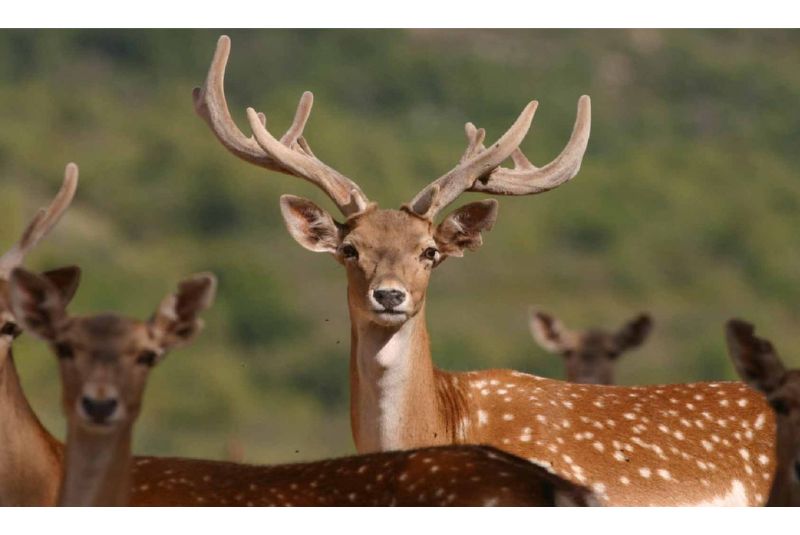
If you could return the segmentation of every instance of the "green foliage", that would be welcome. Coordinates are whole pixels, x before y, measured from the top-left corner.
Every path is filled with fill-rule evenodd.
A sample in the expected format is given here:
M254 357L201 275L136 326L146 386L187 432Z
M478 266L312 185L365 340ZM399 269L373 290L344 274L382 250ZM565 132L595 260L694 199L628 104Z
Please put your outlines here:
M534 162L549 161L566 142L580 93L593 98L593 133L580 175L568 185L540 197L502 199L498 223L479 252L445 262L431 280L428 316L436 362L450 369L507 367L560 376L560 361L538 349L528 337L526 310L534 302L574 326L616 326L641 309L652 311L657 325L649 343L620 362L620 380L627 384L735 378L723 346L722 323L732 315L753 319L791 361L800 317L800 247L796 230L800 224L800 69L800 33L793 31L232 31L233 48L227 78L229 105L243 128L245 105L264 110L275 133L288 125L302 89L314 90L317 104L306 134L319 157L358 181L370 197L385 206L398 206L456 162L465 145L460 126L469 119L497 137L532 97L541 100L534 127L523 147ZM290 461L352 452L348 410L349 329L343 272L331 259L302 250L286 233L277 210L281 192L307 196L331 208L325 196L304 182L250 166L228 155L192 111L190 91L203 80L219 32L215 31L0 31L0 244L10 245L34 210L57 190L65 162L75 160L82 168L77 200L56 231L29 260L38 270L75 262L84 268L84 281L71 309L77 314L111 310L144 318L184 274L208 269L220 275L219 302L207 316L207 329L195 344L170 356L153 376L137 434L138 452L222 457L229 442L241 443L250 462ZM26 391L47 425L62 431L55 365L43 345L24 336L16 352Z

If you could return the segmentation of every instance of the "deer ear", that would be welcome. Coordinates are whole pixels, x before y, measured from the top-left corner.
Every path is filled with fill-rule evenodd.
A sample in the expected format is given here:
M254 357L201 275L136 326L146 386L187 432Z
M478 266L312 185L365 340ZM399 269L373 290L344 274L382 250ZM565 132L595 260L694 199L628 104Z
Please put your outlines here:
M50 270L42 273L42 276L48 280L59 291L62 301L66 305L71 301L80 283L81 271L79 267L75 266L68 266L52 270Z
M21 268L17 268L12 271L9 281L9 288L11 307L17 320L23 328L46 340L52 341L56 339L60 330L67 318L64 301L60 290L44 276L37 275Z
M314 252L323 252L336 253L341 240L339 226L327 212L309 200L291 195L283 195L280 199L280 207L287 229L292 236L301 246Z
M572 336L569 332L559 320L548 314L531 307L529 314L529 326L533 339L544 349L552 353L561 353L571 348L572 343L571 340Z
M731 319L726 326L726 338L729 352L738 373L742 380L752 387L767 395L775 391L781 383L786 372L783 363L771 343L767 340L754 336L754 325L737 319Z
M437 227L434 236L436 242L442 256L449 256L462 257L465 249L473 251L480 247L482 243L482 232L491 230L496 220L499 205L495 199L486 200L470 203L459 208L447 216Z
M618 352L617 355L624 351L637 347L643 343L651 332L653 323L652 319L649 314L643 313L630 320L614 334L614 342Z
M203 328L203 321L199 318L200 313L212 305L215 297L217 283L215 275L208 273L201 273L184 279L179 285L177 292L163 299L157 311L150 320L151 332L163 351L169 350L189 342Z

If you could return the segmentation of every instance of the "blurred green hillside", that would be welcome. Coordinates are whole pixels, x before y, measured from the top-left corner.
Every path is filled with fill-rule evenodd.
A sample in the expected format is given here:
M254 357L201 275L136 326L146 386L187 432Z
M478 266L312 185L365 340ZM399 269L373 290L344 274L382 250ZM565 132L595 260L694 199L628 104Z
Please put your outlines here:
M230 31L233 47L227 78L229 104L243 130L246 105L265 111L275 133L287 127L302 90L314 90L317 103L306 133L317 155L360 183L371 199L395 208L453 165L465 146L462 125L470 119L496 138L532 97L541 101L533 129L522 147L535 163L552 159L568 139L579 95L593 96L592 136L580 175L564 187L540 197L502 198L499 220L480 251L441 265L429 289L428 317L436 363L450 369L510 367L560 378L561 362L536 347L528 335L526 308L534 302L576 327L618 325L641 309L653 312L657 326L649 343L620 362L619 378L625 384L735 378L723 345L722 323L735 314L752 320L777 343L790 363L800 364L792 348L800 345L800 32L794 31L279 31ZM277 204L281 192L307 196L334 210L323 194L304 182L247 165L227 153L192 111L190 90L204 79L219 31L0 31L0 246L9 248L33 212L57 191L66 161L78 161L82 175L76 201L57 230L28 260L38 270L76 262L84 268L84 281L71 309L75 314L112 310L144 318L184 274L209 269L220 275L220 299L207 318L207 330L192 346L173 353L153 375L136 435L137 452L225 458L229 449L243 448L246 461L291 461L352 452L348 411L349 328L343 271L332 259L302 250L283 228ZM15 351L27 394L50 428L63 435L55 362L42 344L24 335Z

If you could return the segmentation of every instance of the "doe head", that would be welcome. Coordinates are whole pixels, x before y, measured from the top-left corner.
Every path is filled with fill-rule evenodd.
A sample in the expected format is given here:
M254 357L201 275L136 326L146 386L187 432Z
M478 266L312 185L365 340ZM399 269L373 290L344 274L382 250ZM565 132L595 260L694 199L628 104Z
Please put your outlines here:
M92 432L109 432L133 423L139 413L145 385L151 368L163 359L167 352L190 341L202 328L201 312L211 306L215 295L216 279L212 274L197 274L181 282L176 293L166 296L150 320L141 321L110 314L87 316L69 316L62 291L47 278L17 267L12 273L9 283L10 303L16 317L24 328L48 342L58 359L62 390L62 408L70 424Z
M648 314L642 313L629 320L620 328L615 331L596 329L577 331L569 329L558 319L551 315L531 307L529 317L529 326L534 340L544 349L552 353L561 355L565 362L567 379L572 382L580 383L609 385L614 383L614 368L616 359L623 353L640 345L644 342L651 331L653 322Z

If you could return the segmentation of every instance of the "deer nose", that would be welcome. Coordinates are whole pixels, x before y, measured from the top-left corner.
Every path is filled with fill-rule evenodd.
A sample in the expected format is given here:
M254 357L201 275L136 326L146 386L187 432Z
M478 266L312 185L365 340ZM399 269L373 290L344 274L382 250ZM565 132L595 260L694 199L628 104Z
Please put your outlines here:
M116 398L98 400L84 395L81 399L81 405L86 414L96 423L105 423L108 418L112 415L118 406L118 402Z
M403 291L395 289L377 289L373 291L373 298L386 309L392 309L405 301L406 297L406 293Z

